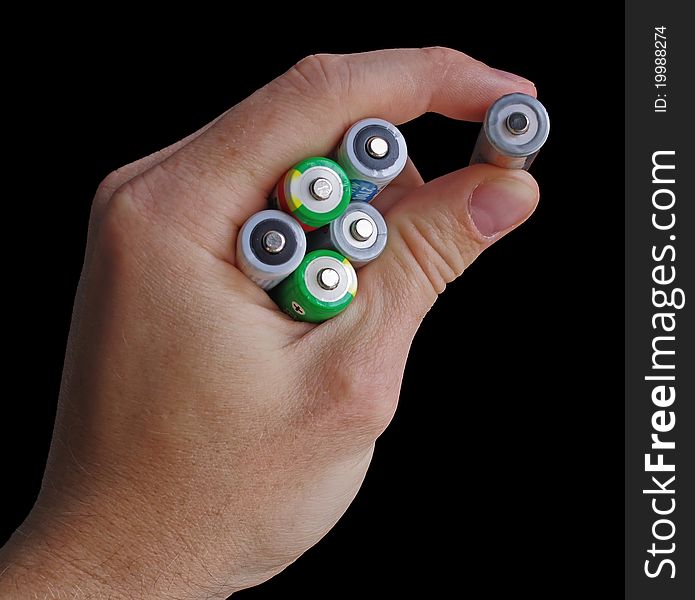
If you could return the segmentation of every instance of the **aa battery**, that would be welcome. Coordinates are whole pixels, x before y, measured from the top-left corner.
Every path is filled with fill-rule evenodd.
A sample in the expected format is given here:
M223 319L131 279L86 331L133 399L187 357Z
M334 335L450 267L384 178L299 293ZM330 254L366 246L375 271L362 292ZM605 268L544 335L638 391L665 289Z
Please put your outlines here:
M520 93L513 93L501 97L490 106L485 117L469 164L484 163L492 164L505 168L527 170L548 137L549 129L549 117L543 105L534 97Z
M377 209L370 204L362 202L352 202L340 217L329 224L307 235L307 250L311 251L319 248L335 250L347 258L354 267L358 268L375 259L383 252L387 239L387 227L384 219Z
M265 210L255 214L244 223L237 238L236 262L239 269L264 290L270 290L288 276L299 266L306 251L306 235L296 220L284 212L276 210Z
M407 147L403 134L392 124L379 118L370 118L359 121L350 127L336 150L336 159L348 175L352 188L352 201L371 202L375 196L404 169L407 159Z
M331 318L343 311L353 301L357 288L357 275L349 260L337 252L322 249L310 252L304 258L297 269L274 289L271 295L279 307L296 320L319 323Z
M302 161L293 167L280 179L270 200L271 206L292 215L306 232L327 224L339 216L346 209L351 197L351 188L349 180L342 168L335 161L322 157L312 157Z

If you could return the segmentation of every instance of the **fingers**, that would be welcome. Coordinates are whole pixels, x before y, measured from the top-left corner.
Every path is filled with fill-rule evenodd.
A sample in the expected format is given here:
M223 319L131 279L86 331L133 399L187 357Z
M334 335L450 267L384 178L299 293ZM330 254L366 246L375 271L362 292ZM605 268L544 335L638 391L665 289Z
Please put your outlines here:
M387 427L397 406L401 379L412 339L422 319L448 283L454 280L488 247L525 220L534 211L538 198L538 189L533 178L525 171L507 170L488 165L475 165L450 174L416 188L391 207L386 216L389 232L387 247L378 259L359 270L357 295L349 308L337 317L308 332L295 344L296 360L304 360L323 365L330 371L324 376L337 386L325 407L333 419L337 418L348 436L355 436L351 422L371 441ZM476 317L462 313L463 319ZM318 415L319 406L311 411Z
M538 189L534 179L527 172L506 170L488 165L475 165L437 179L409 194L388 212L389 240L383 255L360 272L360 283L367 296L376 295L382 298L378 303L369 297L370 317L376 322L386 319L396 320L401 328L409 323L412 333L440 293L471 264L483 250L528 218L537 205ZM374 295L375 289L382 291Z
M284 171L294 163L308 156L329 154L350 124L364 117L379 116L400 124L428 111L435 111L459 119L479 120L490 103L503 94L518 91L535 94L535 89L529 81L511 78L457 51L440 48L379 51L355 55L335 56L325 55L309 57L238 105L200 136L170 157L148 175L146 190L166 214L177 213L186 223L198 223L200 238L215 252L228 258L230 233L250 215L263 207L267 195Z

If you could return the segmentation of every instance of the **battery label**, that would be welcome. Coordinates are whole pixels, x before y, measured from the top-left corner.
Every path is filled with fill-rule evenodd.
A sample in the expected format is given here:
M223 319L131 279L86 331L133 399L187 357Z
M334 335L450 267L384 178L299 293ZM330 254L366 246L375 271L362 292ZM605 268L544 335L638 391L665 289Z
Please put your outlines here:
M373 183L368 181L356 179L352 179L350 180L352 191L351 199L354 201L358 201L369 202L375 197L379 190L379 188Z

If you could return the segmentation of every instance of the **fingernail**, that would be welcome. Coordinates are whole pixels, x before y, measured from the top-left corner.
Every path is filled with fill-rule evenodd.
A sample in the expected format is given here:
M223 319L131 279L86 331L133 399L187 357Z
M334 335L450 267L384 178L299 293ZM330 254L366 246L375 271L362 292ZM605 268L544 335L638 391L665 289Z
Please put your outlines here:
M503 77L516 83L529 84L535 87L535 85L529 80L513 73L498 69L494 68L492 70L502 77Z
M496 179L483 182L475 188L470 198L469 211L474 225L483 237L490 237L523 221L531 212L535 206L537 195L536 191L527 185L517 180L509 178L510 179Z

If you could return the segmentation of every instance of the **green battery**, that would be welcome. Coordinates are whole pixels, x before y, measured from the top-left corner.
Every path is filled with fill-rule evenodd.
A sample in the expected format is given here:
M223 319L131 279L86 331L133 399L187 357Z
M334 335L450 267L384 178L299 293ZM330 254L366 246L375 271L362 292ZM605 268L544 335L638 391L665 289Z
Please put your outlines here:
M296 219L305 231L311 231L328 223L341 215L346 209L351 198L351 187L349 179L342 168L332 160L321 157L311 157L300 162L286 172L280 180L270 198L270 206L288 213Z
M319 323L336 316L350 304L356 294L357 286L357 275L350 261L336 251L321 249L308 253L294 272L272 290L271 295L278 306L295 320Z

